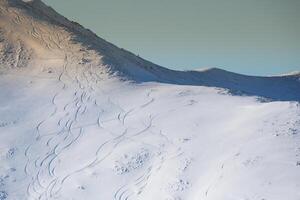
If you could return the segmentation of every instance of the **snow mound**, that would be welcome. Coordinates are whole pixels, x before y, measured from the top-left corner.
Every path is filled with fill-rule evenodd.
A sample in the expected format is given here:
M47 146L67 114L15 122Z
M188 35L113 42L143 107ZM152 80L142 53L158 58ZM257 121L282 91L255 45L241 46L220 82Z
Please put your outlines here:
M148 150L144 149L133 155L128 155L126 154L121 158L116 161L115 162L115 169L116 173L121 175L127 173L131 172L133 170L143 167L146 161L147 162L150 158L150 154Z

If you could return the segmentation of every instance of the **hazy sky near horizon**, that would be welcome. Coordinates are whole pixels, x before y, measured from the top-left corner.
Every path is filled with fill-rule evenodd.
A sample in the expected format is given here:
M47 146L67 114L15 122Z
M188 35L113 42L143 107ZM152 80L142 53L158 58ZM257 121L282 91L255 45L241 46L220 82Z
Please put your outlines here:
M273 75L300 70L300 0L183 0L73 0L69 1L57 0L43 0L49 5L68 18L77 22L90 29L103 38L113 43L157 64L173 69L186 70L207 67L217 67L235 72L252 75Z

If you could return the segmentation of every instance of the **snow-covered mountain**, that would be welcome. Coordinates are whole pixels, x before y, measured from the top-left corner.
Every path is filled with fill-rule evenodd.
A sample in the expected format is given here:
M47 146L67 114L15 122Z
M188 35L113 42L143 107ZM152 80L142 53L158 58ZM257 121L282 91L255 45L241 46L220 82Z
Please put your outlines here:
M78 75L76 65L81 70L86 67L91 66L100 73L113 75L117 75L127 80L133 80L138 82L155 81L166 83L173 83L185 85L199 85L225 88L230 90L234 93L241 93L262 96L268 98L282 100L300 100L300 94L299 73L287 76L267 77L255 77L245 76L228 72L215 68L203 71L192 71L186 72L170 70L154 64L145 60L100 38L95 34L76 23L68 20L43 3L39 0L28 1L16 0L1 0L1 16L0 23L1 27L0 44L0 63L2 67L15 69L26 68L32 74L38 74L49 71L55 75L61 74L67 67L68 73Z
M39 0L24 1L20 0L0 0L0 200L60 199L65 200L99 199L104 200L197 200L201 199L214 200L280 200L284 199L295 200L300 199L300 104L300 73L295 73L281 76L259 77L241 75L215 68L201 71L174 71L157 65L143 59L102 39L80 25L65 18Z

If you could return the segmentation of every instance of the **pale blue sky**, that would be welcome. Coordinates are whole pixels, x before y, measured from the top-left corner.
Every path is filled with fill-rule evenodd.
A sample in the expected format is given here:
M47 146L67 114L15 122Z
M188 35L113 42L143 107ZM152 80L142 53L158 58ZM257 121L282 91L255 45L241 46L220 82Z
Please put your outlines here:
M78 22L96 33L101 37L121 47L129 50L153 62L169 68L183 70L207 67L217 67L236 72L252 75L271 75L300 70L300 0L72 0L68 1L58 0L43 0L49 5L68 18Z

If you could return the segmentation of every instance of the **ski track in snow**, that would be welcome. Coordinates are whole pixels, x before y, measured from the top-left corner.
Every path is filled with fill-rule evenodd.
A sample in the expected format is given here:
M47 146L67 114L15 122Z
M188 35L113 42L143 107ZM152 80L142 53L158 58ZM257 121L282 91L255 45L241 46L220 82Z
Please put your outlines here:
M80 82L78 77L76 78L77 88L73 93L73 99L62 106L57 103L63 97L65 91L68 86L63 80L66 72L67 64L63 67L64 71L58 77L59 84L62 84L60 91L54 94L51 100L52 105L54 110L46 119L42 119L36 126L36 139L25 149L24 154L27 159L24 169L25 174L28 178L29 182L26 188L28 199L44 199L59 198L59 194L62 190L65 182L73 176L89 168L97 166L113 153L120 143L138 136L146 132L152 127L153 117L149 115L147 124L139 131L129 133L126 121L136 110L141 111L156 100L150 96L152 91L148 93L145 99L146 102L126 111L119 105L115 103L110 99L107 100L114 106L116 105L122 111L116 117L125 130L119 135L101 144L95 153L93 161L85 166L67 174L58 176L56 172L57 171L56 162L66 149L71 148L80 138L84 136L84 127L78 127L77 136L74 132L74 124L80 121L79 118L87 112L89 107L93 106L100 107L97 103L97 99L93 99L89 91L83 89L84 84ZM145 188L153 170L154 166L150 166L145 173L138 178L131 185L125 185L115 193L115 199L128 199L132 196L136 195L131 188L139 188L139 194ZM42 129L51 119L58 120L56 124L58 129L56 133L47 134L47 130ZM32 156L31 149L39 145L48 150L36 156ZM105 111L102 109L99 114L96 123L100 129L105 129L105 122L101 122L101 116ZM106 148L111 149L107 153L101 154L102 148ZM85 74L85 82L90 85L88 78ZM58 112L62 117L56 118ZM67 55L64 62L68 63ZM42 180L47 180L42 183Z
M74 136L73 129L74 124L80 120L78 118L88 112L88 108L90 103L96 102L96 99L92 99L92 95L86 90L84 90L84 84L80 82L78 76L76 79L78 89L75 90L72 101L67 103L63 107L59 107L56 102L59 97L62 97L67 86L63 81L64 73L66 73L67 64L63 67L64 72L59 75L58 80L62 84L61 91L57 93L52 97L51 102L54 108L54 112L50 114L48 118L39 122L36 128L36 132L37 136L35 141L29 146L25 150L24 154L27 158L27 162L24 169L25 175L31 177L27 187L27 194L29 199L42 199L55 198L62 189L65 182L66 181L76 174L81 172L88 168L94 167L106 159L118 146L122 142L127 139L135 137L147 131L152 125L152 116L149 117L149 124L142 130L132 134L127 133L126 123L126 119L134 112L135 108L125 111L119 113L117 117L121 124L126 128L124 132L114 138L103 143L96 151L94 160L85 166L60 177L57 176L55 162L66 149L72 147L84 134L84 129L82 126L77 136ZM64 112L63 117L58 120L57 124L60 129L56 134L46 135L48 134L43 134L42 127L55 116L57 112ZM32 145L44 145L48 150L42 155L40 155L34 159L29 154ZM105 146L112 149L107 154L101 155L101 149ZM140 110L144 108L154 101L152 97L148 102L138 107ZM99 128L103 129L101 118L102 110L99 115L97 122ZM39 179L48 180L48 184L43 185ZM35 170L34 174L28 172L28 168ZM84 78L87 84L90 84L85 74ZM142 175L146 177L144 181L150 177L150 175ZM141 183L138 178L139 183L135 183L135 187ZM72 115L72 110L67 109L75 108ZM64 62L68 63L66 57ZM147 96L150 98L150 91ZM116 105L113 101L111 105ZM53 141L58 141L58 143L51 142ZM124 110L121 106L117 105L119 107ZM128 195L125 199L129 199Z

